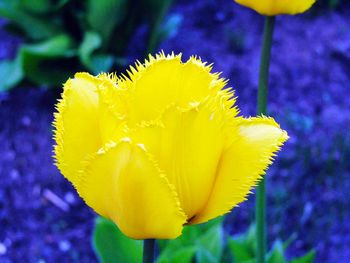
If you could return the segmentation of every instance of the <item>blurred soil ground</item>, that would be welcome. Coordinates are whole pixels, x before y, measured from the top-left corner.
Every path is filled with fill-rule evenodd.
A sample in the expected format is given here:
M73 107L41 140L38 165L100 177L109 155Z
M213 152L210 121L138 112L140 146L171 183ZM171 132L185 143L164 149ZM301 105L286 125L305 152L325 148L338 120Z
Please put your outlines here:
M288 239L293 233L297 237L288 251L290 256L299 255L314 247L317 251L317 263L347 262L350 257L350 163L350 137L349 133L350 115L350 9L334 11L323 10L311 12L297 16L282 16L277 18L272 56L269 101L269 112L289 133L291 138L268 173L268 226L271 241L277 237ZM95 215L77 196L73 188L59 173L52 163L52 140L51 123L53 118L54 104L60 90L49 90L31 87L22 87L0 96L0 230L0 262L97 262L89 242ZM177 35L163 43L161 47L165 52L183 52L185 58L193 54L201 56L203 60L214 63L214 71L223 71L223 77L230 78L229 85L235 88L239 106L244 116L255 115L257 76L259 61L259 50L263 20L256 13L225 0L187 2L182 0L170 11L183 16L183 22ZM253 217L253 206L254 196L250 196L249 201L231 213L226 219L226 228L232 235L244 231ZM13 57L20 41L0 29L0 59ZM130 57L138 57L137 47L145 34L142 28L130 48Z

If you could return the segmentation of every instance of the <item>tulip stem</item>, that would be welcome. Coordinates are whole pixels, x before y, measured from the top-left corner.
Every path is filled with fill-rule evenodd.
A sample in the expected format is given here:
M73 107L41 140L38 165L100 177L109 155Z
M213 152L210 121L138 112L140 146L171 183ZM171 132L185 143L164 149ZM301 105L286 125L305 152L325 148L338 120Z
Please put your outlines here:
M268 81L271 49L275 20L275 16L267 16L265 19L263 42L261 53L258 94L258 102L257 111L258 115L266 115L267 111L267 103ZM266 247L266 203L266 179L264 178L259 184L257 188L256 197L256 224L257 246L257 263L265 263Z
M143 263L153 263L155 258L155 239L146 239L144 240L143 249Z

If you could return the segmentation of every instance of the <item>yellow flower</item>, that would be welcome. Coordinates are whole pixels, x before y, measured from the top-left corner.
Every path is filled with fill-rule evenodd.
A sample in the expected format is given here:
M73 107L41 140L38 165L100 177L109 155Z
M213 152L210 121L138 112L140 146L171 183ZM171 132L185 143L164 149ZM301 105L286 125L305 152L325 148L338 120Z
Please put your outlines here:
M192 56L186 63L182 63L180 55L170 55L166 56L162 53L130 68L128 76L100 75L95 77L85 73L79 73L65 83L62 98L58 103L54 121L56 146L55 151L56 164L62 173L75 187L84 201L99 214L114 221L125 235L136 239L155 238L175 238L180 235L184 224L198 224L227 213L240 202L244 201L251 188L257 184L278 149L286 140L288 136L272 118L263 117L246 119L237 116L238 110L233 106L235 100L231 89L223 89L227 82L216 73L211 73L211 66Z
M304 12L310 8L314 4L316 0L235 0L237 3L252 9L259 13L263 15L272 16L282 14L288 14L293 15Z

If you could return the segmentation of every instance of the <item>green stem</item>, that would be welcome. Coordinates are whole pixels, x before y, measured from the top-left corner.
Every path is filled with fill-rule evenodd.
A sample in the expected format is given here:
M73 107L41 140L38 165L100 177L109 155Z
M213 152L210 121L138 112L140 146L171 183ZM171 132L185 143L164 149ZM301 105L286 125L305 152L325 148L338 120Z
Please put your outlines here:
M261 54L260 68L259 77L258 98L258 102L257 111L258 115L266 115L267 109L267 103L268 81L272 41L275 21L275 17L271 16L267 16L265 19L263 42ZM266 245L266 179L263 179L259 184L257 188L256 199L256 223L257 245L257 263L265 263Z
M155 258L155 239L146 239L144 240L143 253L143 263L153 263Z

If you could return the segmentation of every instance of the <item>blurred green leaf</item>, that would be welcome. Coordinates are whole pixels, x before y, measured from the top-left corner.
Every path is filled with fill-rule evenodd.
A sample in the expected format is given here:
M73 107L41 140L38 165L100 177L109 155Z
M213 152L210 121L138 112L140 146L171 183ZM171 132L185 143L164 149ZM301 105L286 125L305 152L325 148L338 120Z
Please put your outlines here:
M79 53L80 60L84 66L95 74L96 74L110 70L115 60L113 56L105 54L94 54L92 53L101 46L102 40L98 34L94 32L86 32L83 41L80 46L78 50L78 55Z
M19 7L24 11L28 11L34 14L42 15L46 15L51 12L57 10L62 7L70 1L71 0L58 0L54 1L50 0L34 0L36 1L30 0L16 0L14 1L19 1Z
M97 218L93 235L93 246L96 253L98 257L100 262L105 263L123 263L128 262L137 263L142 261L142 242L135 240L129 238L122 234L115 224L112 222L103 218Z
M250 252L252 252L250 248L245 244L236 240L231 238L231 239L228 240L228 245L230 249L234 262L242 262L254 259L255 255Z
M310 251L305 255L299 258L293 260L289 263L313 263L315 258L316 253L315 250L312 250Z
M87 21L91 29L99 34L102 38L104 43L109 41L111 35L115 27L120 24L123 20L126 14L126 8L127 0L102 0L98 1L94 0L87 0L87 11L86 15Z
M82 42L78 50L78 53L81 61L84 66L91 70L94 70L92 63L92 59L91 57L93 52L101 46L102 41L100 37L97 33L93 32L85 32L85 34Z
M19 83L22 79L23 77L23 73L20 60L18 56L16 59L12 60L6 60L0 61L0 92L5 91L13 87Z
M219 261L222 255L223 251L223 232L222 225L223 217L221 217L204 224L184 227L183 232L181 236L174 240L158 240L159 248L161 252L160 257L163 261L166 256L162 254L171 255L183 249L187 249L183 253L187 252L189 256L191 251L195 248L195 252L197 261L195 262L219 262Z
M73 50L74 44L70 37L66 35L58 35L46 41L37 44L25 45L20 49L19 55L22 63L23 71L28 78L35 83L46 85L61 85L62 82L68 78L70 73L68 65L69 59L75 55L74 48ZM63 66L58 64L60 63L65 64L66 70L62 70ZM56 59L54 63L52 59Z
M233 237L228 240L228 248L231 253L231 257L235 263L256 263L256 243L255 226L253 223L249 228L247 232ZM286 263L288 262L285 255L285 251L292 242L296 239L296 235L294 233L287 241L283 242L280 240L276 240L273 244L272 249L267 253L266 258L266 263ZM304 256L293 260L289 263L312 263L314 259L315 253L314 249Z
M52 38L39 43L34 44L30 44L24 45L23 49L27 52L29 53L47 57L68 57L74 55L75 55L74 47L74 43L71 38L67 35L57 35L56 36Z
M156 262L159 263L191 263L193 258L196 251L196 247L192 246L188 247L186 247L180 248L174 251L175 250L170 249L166 250L162 253L160 255Z
M60 31L58 26L52 23L52 19L50 20L35 16L25 11L20 9L20 2L17 0L0 0L0 17L4 17L13 23L24 32L31 39L42 39L50 37L56 35Z
M172 251L176 251L183 247L187 247L192 246L197 243L196 242L200 235L203 233L199 225L195 225L197 226L185 226L183 230L183 232L181 236L173 240L157 240L160 250Z
M176 16L172 16L163 24L164 18L173 0L147 0L138 2L123 0L89 0L85 1L65 0L0 0L0 17L7 19L6 30L20 34L24 43L17 53L19 59L17 64L9 61L2 62L0 66L1 75L7 75L9 71L18 73L0 84L3 90L15 85L23 78L40 85L58 86L75 72L86 69L95 74L111 70L113 66L122 67L129 63L125 56L126 48L136 29L147 19L153 32L151 45L155 50L159 43L159 39L175 36L180 19Z
M50 0L34 0L36 1L30 0L20 0L19 3L19 7L24 10L28 11L35 14L42 14L47 12L50 10L51 4Z
M287 260L285 259L284 252L284 248L283 244L280 240L276 240L274 243L274 244L272 249L267 256L267 263L287 263Z
M196 254L196 258L199 263L219 263L221 260L222 255L223 251L223 229L221 224L217 224L210 228L204 235L200 236L200 237L197 243L198 249L199 249Z
M249 247L254 254L256 254L257 249L257 245L256 226L255 224L251 224L248 230L247 235L246 242Z
M256 239L256 229L255 224L251 224L246 232L235 236L234 235L233 239L242 244L250 251L250 254L255 255L256 253L257 240Z

